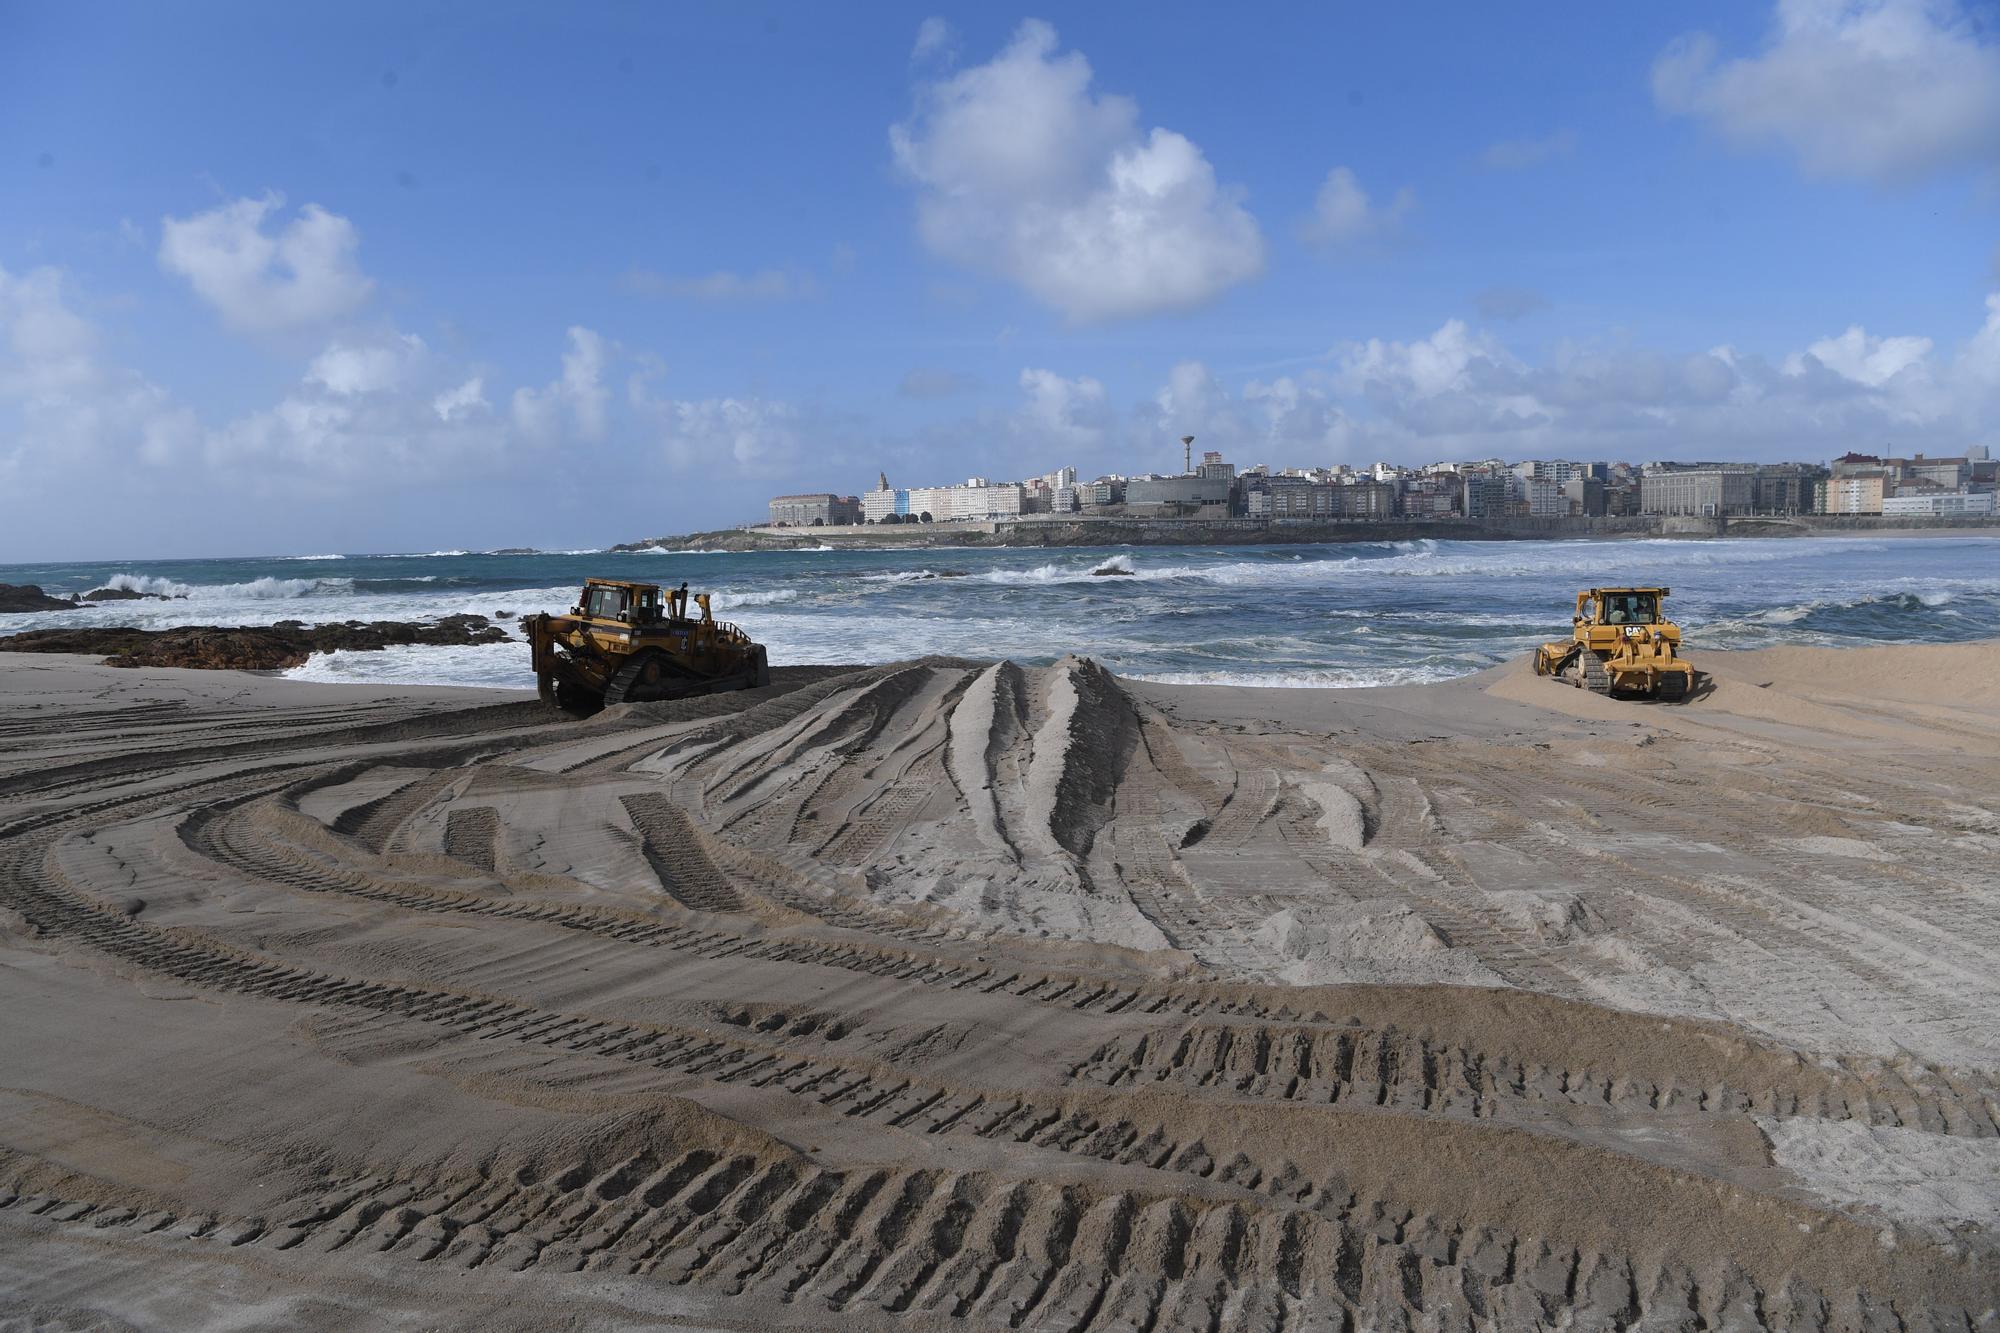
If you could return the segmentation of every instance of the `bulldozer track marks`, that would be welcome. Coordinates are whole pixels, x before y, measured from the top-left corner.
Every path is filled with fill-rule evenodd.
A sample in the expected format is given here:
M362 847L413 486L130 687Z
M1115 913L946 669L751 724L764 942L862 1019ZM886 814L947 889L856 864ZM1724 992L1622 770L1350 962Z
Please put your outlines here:
M1113 1087L1165 1082L1278 1100L1381 1105L1492 1118L1511 1100L1561 1100L1569 1103L1846 1119L1965 1135L1993 1136L1999 1106L1970 1092L1949 1098L1888 1095L1834 1082L1799 1090L1680 1087L1580 1071L1531 1067L1402 1035L1329 1027L1266 1029L1227 1026L1156 1031L1103 1047L1072 1072L1072 1077ZM341 1004L441 1024L470 1036L536 1041L716 1081L812 1090L818 1103L849 1115L884 1116L893 1126L916 1120L928 1132L1008 1133L1028 1115L1029 1101L983 1127L968 1114L985 1093L959 1094L912 1079L883 1092L880 1080L828 1059L670 1029L566 1016L506 1001L400 985L353 981L191 943L66 898L58 887L30 888L30 866L9 869L10 903L34 925L191 984L295 1002ZM1007 976L981 990L1114 1013L1129 1005L1110 988ZM912 964L877 974L939 982L935 967ZM706 956L744 956L741 947L710 944ZM1030 1134L1025 1141L1071 1150L1071 1144ZM1166 1007L1156 1000L1137 1012L1157 1012ZM767 955L775 961L821 961Z
M492 806L453 809L448 813L444 841L446 854L490 873L496 870L499 824L497 812Z
M501 899L348 869L266 838L245 836L235 825L252 811L242 805L186 821L182 841L206 859L273 884L303 892L335 893L377 901L412 911L461 913L525 921L585 932L627 943L672 949L696 956L831 967L886 980L951 989L969 988L1078 1009L1110 1013L1202 1015L1220 1013L1272 1018L1301 1016L1288 1005L1179 987L1156 988L1025 969L1013 969L850 942L784 937L765 937L646 918L633 913L523 899ZM880 932L871 915L817 906L825 920ZM908 928L909 943L945 940L948 933L939 928Z
M1138 738L1200 807L1142 788L1093 853L1116 867L1139 910L1216 976L1173 979L1100 955L1074 966L1028 944L970 938L944 914L872 903L854 888L953 782L940 756L883 729L895 701L944 695L906 670L792 695L850 693L828 727L850 752L875 739L872 800L829 773L772 801L778 826L815 835L779 856L743 848L713 830L702 782L682 776L631 792L660 743L641 737L561 774L453 766L492 752L490 737L445 734L385 759L330 759L227 774L147 768L148 782L27 815L0 835L0 901L46 947L84 949L186 988L323 1012L340 1032L434 1032L472 1060L524 1063L694 1101L715 1117L649 1140L569 1138L534 1160L500 1153L429 1165L373 1161L352 1151L248 1217L196 1212L107 1186L63 1192L37 1160L0 1153L0 1232L64 1230L145 1246L238 1250L271 1268L364 1255L440 1270L579 1272L782 1302L829 1326L847 1318L1041 1330L1401 1330L1789 1328L1978 1329L1976 1311L1894 1307L1859 1291L1750 1277L1725 1258L1693 1267L1644 1247L1608 1252L1510 1229L1507 1211L1416 1212L1403 1182L1362 1188L1304 1149L1352 1125L1392 1123L1426 1143L1612 1124L1636 1138L1731 1131L1726 1118L1809 1118L1985 1139L2000 1137L1994 1089L1919 1063L1806 1058L1713 1033L1675 1036L1683 1051L1733 1043L1714 1081L1676 1075L1679 1057L1611 1053L1543 1064L1510 1053L1511 1034L1448 1017L1405 1032L1341 993L1244 984L1267 968L1253 935L1280 897L1210 892L1199 857L1268 840L1285 845L1339 893L1409 899L1441 932L1520 987L1582 998L1566 954L1494 917L1479 838L1500 836L1537 858L1580 854L1534 818L1547 793L1627 818L1599 778L1520 791L1420 763L1374 773L1362 846L1334 849L1279 774L1252 768L1226 793L1142 719ZM496 965L501 993L448 978L351 976L338 931L281 931L249 950L226 923L218 936L126 914L115 886L92 879L122 846L109 830L192 808L156 833L209 882L350 903L326 919L380 928L351 904L492 923L449 934L466 957L532 958L539 931L581 934L673 1006L632 1015L534 998L534 979ZM1808 988L1786 952L1840 937L1845 960L1887 994L1936 994L1965 978L1996 931L1930 862L1800 872L1767 886L1710 875L1663 876L1618 849L1595 848L1590 862L1765 949L1778 992ZM511 790L605 778L658 882L624 908L561 900L551 877L509 876L527 834L502 825ZM980 1033L959 1053L946 1029L973 1011L1034 1032L1051 1056L1030 1073L984 1065ZM412 779L321 824L300 802L379 763L411 766ZM1893 942L1839 936L1836 903L1872 891L1911 920ZM710 732L787 725L812 702L783 694L708 723ZM824 1154L714 1125L780 1107L790 1144L870 1141ZM759 984L782 966L840 973L781 998ZM679 963L723 963L677 980Z
M227 818L193 825L188 843L222 863L293 888L374 898L409 910L463 912L579 930L627 944L670 949L700 958L835 968L890 982L1011 997L1072 1010L1138 1018L1234 1018L1314 1025L1265 1030L1216 1028L1217 1039L1203 1044L1189 1037L1179 1059L1162 1055L1173 1045L1155 1033L1139 1037L1129 1054L1115 1043L1075 1068L1071 1076L1113 1087L1163 1081L1267 1098L1339 1102L1364 1081L1363 1100L1421 1110L1461 1110L1474 1117L1502 1114L1509 1100L1559 1100L1574 1104L1816 1117L1983 1137L2000 1134L2000 1102L1991 1091L1968 1087L1885 1089L1880 1075L1802 1080L1796 1087L1680 1087L1673 1080L1508 1064L1503 1054L1398 1039L1401 1053L1366 1078L1344 1073L1330 1082L1306 1073L1276 1078L1256 1061L1304 1060L1309 1069L1358 1035L1341 1016L1196 988L1150 989L1083 977L966 963L863 945L794 938L767 938L622 916L597 909L478 897L418 887L388 888L373 878L286 858L280 844L233 838Z
M770 1297L812 1310L927 1314L980 1326L1091 1333L1116 1329L1335 1330L1430 1327L1459 1330L1566 1326L1593 1329L1772 1327L1791 1330L1972 1328L1968 1313L1894 1310L1793 1285L1763 1298L1731 1269L1705 1274L1373 1206L1264 1204L1105 1191L975 1171L823 1169L809 1162L692 1147L680 1152L458 1176L382 1173L341 1177L260 1217L231 1219L34 1194L0 1176L0 1225L133 1235L141 1244L187 1244L318 1257L352 1252L459 1270L582 1272Z
M1719 1114L1752 1114L1773 1119L1802 1116L1979 1138L2000 1137L2000 1101L1970 1087L1893 1088L1833 1071L1802 1071L1787 1083L1735 1087L1724 1081L1705 1086L1578 1067L1550 1067L1388 1029L1196 1024L1114 1039L1072 1070L1072 1077L1116 1088L1164 1085L1233 1097L1345 1105L1362 1104L1481 1118L1506 1117L1524 1103L1600 1106L1639 1112L1680 1110Z
M844 866L858 866L864 864L902 830L909 820L929 799L936 787L912 782L900 782L892 785L859 812L858 816L819 849L819 855L829 863Z
M685 813L661 796L649 792L622 797L620 801L642 836L647 858L666 891L680 904L698 912L733 913L743 911L744 901L725 874L717 868L704 851Z

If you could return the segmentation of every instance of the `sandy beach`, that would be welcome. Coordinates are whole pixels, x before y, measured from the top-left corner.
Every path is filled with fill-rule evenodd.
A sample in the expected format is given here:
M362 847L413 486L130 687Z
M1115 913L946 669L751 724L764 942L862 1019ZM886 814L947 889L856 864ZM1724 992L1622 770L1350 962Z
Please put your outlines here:
M1131 683L1079 658L1044 667L938 658L862 669L780 667L766 690L616 708L580 723L510 691L321 685L235 672L105 668L84 657L0 653L0 1324L57 1327L1352 1329L1984 1329L2000 1305L2000 643L1695 654L1707 685L1679 706L1601 699L1508 665L1454 682L1363 691Z

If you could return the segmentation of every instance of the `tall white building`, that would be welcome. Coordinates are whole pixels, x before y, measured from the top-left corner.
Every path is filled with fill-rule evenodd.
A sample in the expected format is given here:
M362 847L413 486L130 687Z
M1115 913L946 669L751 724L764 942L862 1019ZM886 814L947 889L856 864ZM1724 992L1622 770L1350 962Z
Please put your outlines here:
M975 485L912 488L908 493L906 514L917 517L928 511L934 521L975 520L1017 516L1024 512L1025 488L1019 483L995 483L983 478L974 478Z
M1023 510L1024 488L1018 483L987 483L958 489L953 494L953 517L963 519L983 519L1018 516Z
M1522 498L1526 500L1529 514L1534 517L1560 517L1568 514L1568 498L1564 493L1562 484L1550 477L1542 476L1532 476L1521 480Z

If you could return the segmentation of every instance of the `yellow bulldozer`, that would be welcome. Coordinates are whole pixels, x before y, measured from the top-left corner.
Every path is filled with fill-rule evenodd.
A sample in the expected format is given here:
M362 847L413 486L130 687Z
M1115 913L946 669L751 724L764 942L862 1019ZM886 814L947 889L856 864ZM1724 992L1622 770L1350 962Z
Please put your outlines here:
M1535 671L1598 694L1629 693L1672 701L1685 698L1693 689L1696 677L1692 666L1678 655L1681 638L1680 628L1664 618L1662 605L1671 590L1664 587L1592 588L1578 593L1571 639L1545 643L1535 650Z
M769 685L770 676L766 650L737 626L715 620L706 592L693 597L699 618L689 617L687 585L665 590L656 584L594 578L586 580L577 603L566 616L536 615L523 619L540 696L547 701L579 714L617 703L662 700Z

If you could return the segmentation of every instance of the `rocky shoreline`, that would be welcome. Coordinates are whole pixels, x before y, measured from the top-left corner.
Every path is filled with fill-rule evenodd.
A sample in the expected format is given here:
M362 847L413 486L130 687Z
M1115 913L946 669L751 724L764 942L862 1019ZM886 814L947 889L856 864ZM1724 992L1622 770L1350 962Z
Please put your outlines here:
M0 614L23 614L54 610L72 609L82 604L76 600L49 596L38 584L19 585L0 583Z
M0 651L102 655L105 665L125 667L171 667L220 670L280 670L303 665L314 652L369 651L395 646L461 646L508 642L514 636L482 615L447 615L431 622L353 621L309 626L293 619L268 626L188 626L157 630L124 627L56 628L0 637Z
M149 600L186 600L186 594L174 596L109 586L97 588L77 596L57 597L47 594L39 584L17 585L0 583L0 614L25 614L46 611L71 609L104 602Z

